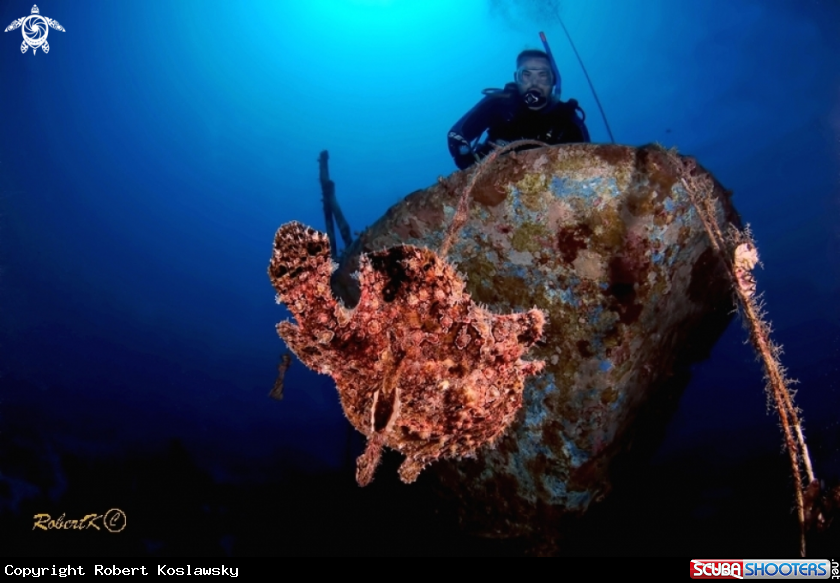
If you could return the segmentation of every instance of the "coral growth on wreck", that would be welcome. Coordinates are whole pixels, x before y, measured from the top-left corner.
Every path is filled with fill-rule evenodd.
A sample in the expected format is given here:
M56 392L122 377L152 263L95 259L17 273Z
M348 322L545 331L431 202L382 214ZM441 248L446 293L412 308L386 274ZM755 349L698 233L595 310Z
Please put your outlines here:
M361 294L358 305L350 310L332 296L329 279L334 269L327 236L295 221L282 226L276 233L269 275L279 298L295 317L297 324L287 321L277 324L278 333L304 364L335 379L344 411L352 424L368 438L366 450L358 460L357 480L361 486L371 482L384 445L407 456L399 471L402 481L412 483L426 465L439 458L471 456L480 447L494 442L510 424L521 405L525 377L543 370L543 361L525 361L520 358L543 335L544 317L540 310L497 316L473 302L454 268L429 249L403 245L361 256L358 278Z
M680 178L663 149L652 146L637 148L607 144L566 144L506 153L501 147L468 172L457 172L393 205L349 248L333 280L333 290L351 306L359 295L350 274L360 269L356 257L375 250L406 244L435 249L464 274L470 296L500 314L538 307L547 316L543 340L531 349L530 357L546 362L542 373L526 378L521 411L493 449L486 448L474 459L434 465L441 489L454 499L464 527L491 536L524 537L544 540L555 535L564 516L581 514L611 490L614 461L632 449L635 457L660 434L686 381L691 364L705 357L732 317L732 287L723 262L714 252ZM741 223L728 192L710 175L714 220L724 229ZM709 175L699 166L687 175Z

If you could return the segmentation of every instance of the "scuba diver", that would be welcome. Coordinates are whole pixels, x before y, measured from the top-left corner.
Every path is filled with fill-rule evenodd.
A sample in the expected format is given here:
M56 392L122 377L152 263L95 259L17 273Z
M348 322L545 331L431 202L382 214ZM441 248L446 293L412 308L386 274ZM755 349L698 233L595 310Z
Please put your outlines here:
M577 142L590 142L589 132L585 124L585 115L575 99L560 101L561 79L545 37L541 34L546 50L525 50L517 56L513 83L508 83L504 89L488 89L483 92L485 97L453 125L448 135L448 145L450 153L459 169L465 169L493 151L495 146L503 146L512 141L523 139L539 140L550 145ZM486 130L488 136L483 143L478 143Z

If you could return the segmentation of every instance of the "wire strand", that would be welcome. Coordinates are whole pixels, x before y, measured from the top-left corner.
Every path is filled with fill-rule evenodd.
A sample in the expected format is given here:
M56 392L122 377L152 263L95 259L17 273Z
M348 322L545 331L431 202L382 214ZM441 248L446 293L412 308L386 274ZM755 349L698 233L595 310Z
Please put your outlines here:
M573 51L579 62L592 92L605 124L609 136L612 143L616 143L599 98L585 66L579 54L565 25L559 15L555 11L555 15L563 30L571 46Z

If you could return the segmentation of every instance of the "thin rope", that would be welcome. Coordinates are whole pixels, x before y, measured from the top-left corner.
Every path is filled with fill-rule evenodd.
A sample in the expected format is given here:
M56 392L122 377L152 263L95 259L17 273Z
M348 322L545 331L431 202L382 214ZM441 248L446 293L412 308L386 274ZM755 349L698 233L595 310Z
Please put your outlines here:
M612 143L616 143L602 106L596 91L581 57L578 52L566 27L559 15L555 11L555 15L563 30L579 62L590 87L605 124L609 136Z

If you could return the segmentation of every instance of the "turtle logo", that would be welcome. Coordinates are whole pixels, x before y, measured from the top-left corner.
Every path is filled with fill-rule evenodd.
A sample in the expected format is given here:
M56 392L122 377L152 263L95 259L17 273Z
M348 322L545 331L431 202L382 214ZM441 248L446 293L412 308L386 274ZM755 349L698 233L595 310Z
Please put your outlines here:
M57 21L40 15L37 5L34 5L29 16L18 19L14 21L6 28L4 32L8 32L22 27L23 42L20 48L22 53L26 53L27 49L31 46L34 55L39 47L47 54L49 51L49 45L47 39L49 27L64 32L65 30Z

